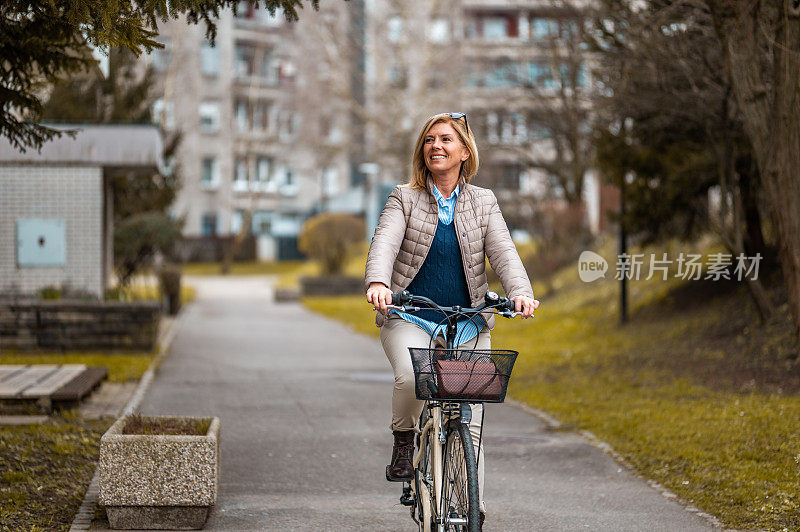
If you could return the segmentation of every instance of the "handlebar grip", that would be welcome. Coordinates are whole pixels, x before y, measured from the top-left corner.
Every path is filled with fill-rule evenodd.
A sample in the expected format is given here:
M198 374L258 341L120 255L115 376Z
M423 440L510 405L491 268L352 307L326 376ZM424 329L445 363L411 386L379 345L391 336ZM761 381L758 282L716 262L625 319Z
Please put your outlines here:
M502 298L501 303L497 306L498 310L504 311L515 312L516 308L516 304L512 299Z
M407 290L403 290L396 293L392 294L392 304L399 305L401 306L411 301L411 294Z

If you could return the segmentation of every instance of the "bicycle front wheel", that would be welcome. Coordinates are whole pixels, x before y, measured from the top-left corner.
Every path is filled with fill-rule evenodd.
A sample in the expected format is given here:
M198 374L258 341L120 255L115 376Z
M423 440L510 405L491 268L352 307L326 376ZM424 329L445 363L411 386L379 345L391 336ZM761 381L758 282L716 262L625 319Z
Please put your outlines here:
M477 468L473 444L467 425L458 420L453 420L448 424L446 444L443 459L444 463L443 480L442 514L445 522L445 530L463 532L480 532L479 490Z
M432 431L425 434L424 439L421 435L417 435L417 449L421 448L420 459L415 470L415 505L414 509L419 532L430 532L436 530L434 513L435 509L435 497L433 491L433 474L432 459L433 455L431 438ZM420 429L424 429L428 419L427 407L421 412L419 424Z

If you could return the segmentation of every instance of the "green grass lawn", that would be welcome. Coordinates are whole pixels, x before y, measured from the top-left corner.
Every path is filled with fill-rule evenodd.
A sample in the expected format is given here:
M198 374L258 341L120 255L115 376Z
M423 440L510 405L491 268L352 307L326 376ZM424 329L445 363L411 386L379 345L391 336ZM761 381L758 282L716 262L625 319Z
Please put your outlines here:
M115 420L107 419L89 421L80 419L73 412L53 416L46 423L38 425L0 427L0 530L50 531L68 531L94 473L99 450L100 437Z
M607 279L588 284L579 282L576 265L561 270L554 278L552 294L536 292L543 304L532 320L499 320L493 335L493 345L521 351L509 389L509 395L550 413L571 429L590 431L611 445L642 474L661 483L687 501L716 516L728 526L747 529L800 530L800 433L796 430L800 412L800 376L788 359L796 350L783 291L773 278L769 284L778 315L769 323L760 327L745 288L732 283L651 279L629 283L631 317L628 325L618 325L618 282L613 280L613 264ZM377 335L373 312L362 296L304 299L304 304L313 310L350 324L356 331Z
M232 264L229 275L281 275L294 270L303 265L307 261L277 261L273 262L236 262ZM217 275L221 275L221 263L188 263L181 265L182 270L185 275L210 276Z
M95 469L100 438L115 419L88 420L80 419L75 411L62 411L52 415L46 423L26 426L0 426L0 530L25 530L35 531L68 530L82 501ZM106 352L28 353L2 352L0 356L0 364L84 364L92 366L105 366L109 368L108 382L138 381L156 357L155 353ZM161 300L158 287L134 284L125 290L126 300ZM181 297L184 303L193 301L195 293L194 288L184 285L181 289Z
M134 280L132 283L121 290L120 300L125 301L154 301L159 302L163 299L160 288L156 285L148 284L142 284ZM185 305L193 301L196 296L196 291L194 287L187 284L183 281L180 288L180 295L182 304ZM113 299L117 299L116 295Z
M0 364L84 364L90 366L106 366L109 370L108 381L113 382L123 382L140 379L155 357L155 353L122 353L114 354L89 352L85 353L72 352L70 353L47 353L37 354L15 353L6 353L0 354Z

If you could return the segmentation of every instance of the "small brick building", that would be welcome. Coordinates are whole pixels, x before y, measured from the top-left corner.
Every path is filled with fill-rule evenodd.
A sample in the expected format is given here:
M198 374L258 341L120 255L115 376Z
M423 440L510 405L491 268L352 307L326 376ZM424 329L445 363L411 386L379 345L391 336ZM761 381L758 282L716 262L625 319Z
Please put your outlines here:
M70 124L62 128L80 130L74 139L66 135L45 144L40 153L32 149L23 154L14 148L4 139L0 139L0 295L32 295L44 287L51 286L102 298L113 271L113 204L110 186L105 175L109 169L122 168L158 171L161 167L162 140L157 127L150 125L96 125Z

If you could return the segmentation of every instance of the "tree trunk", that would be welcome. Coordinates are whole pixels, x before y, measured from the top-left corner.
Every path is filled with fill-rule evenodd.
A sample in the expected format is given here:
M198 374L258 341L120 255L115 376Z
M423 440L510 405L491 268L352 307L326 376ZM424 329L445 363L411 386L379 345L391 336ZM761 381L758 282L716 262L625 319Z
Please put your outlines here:
M715 0L708 3L724 48L732 76L734 91L743 116L745 130L753 145L769 207L773 217L779 246L779 255L788 292L789 304L794 322L797 341L800 348L800 63L797 56L800 42L800 18L790 14L792 1L752 3Z
M767 257L767 250L763 235L762 219L758 204L758 187L756 183L756 168L750 169L743 169L739 173L739 186L742 202L742 206L744 218L746 239L744 245L747 256L756 256L759 252L762 257Z
M239 231L236 235L223 259L220 272L223 275L227 275L229 272L236 255L237 254L249 232L252 218L252 209L246 209L243 214L241 227Z

